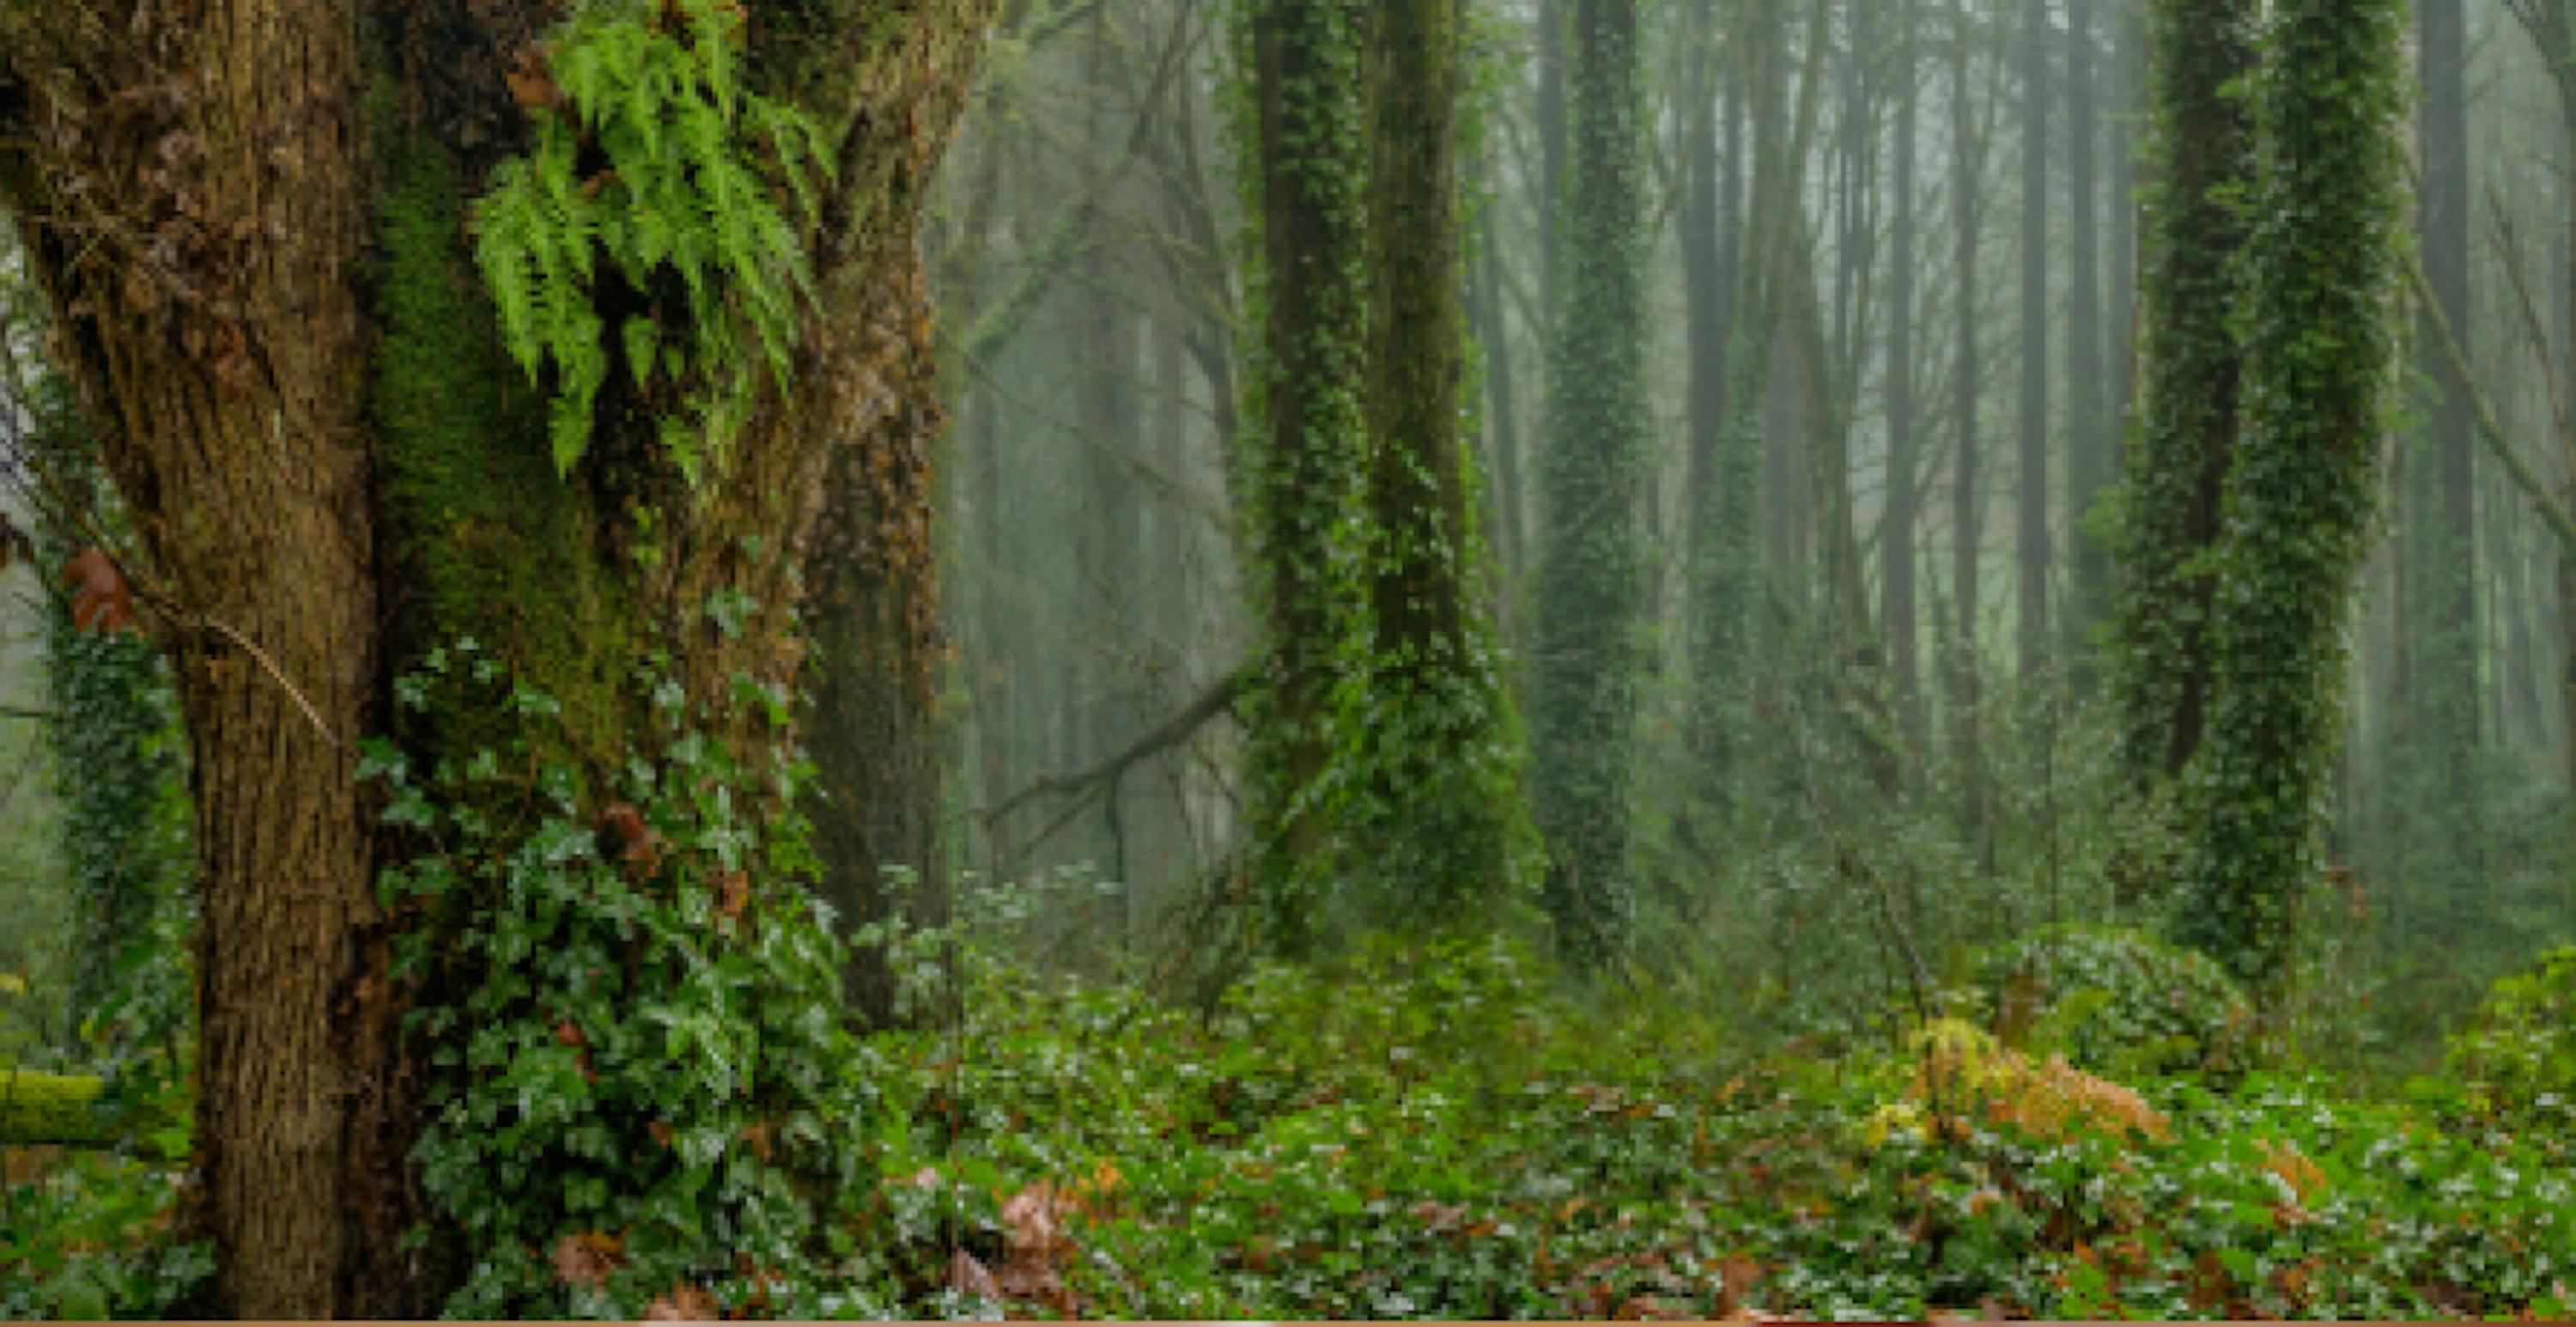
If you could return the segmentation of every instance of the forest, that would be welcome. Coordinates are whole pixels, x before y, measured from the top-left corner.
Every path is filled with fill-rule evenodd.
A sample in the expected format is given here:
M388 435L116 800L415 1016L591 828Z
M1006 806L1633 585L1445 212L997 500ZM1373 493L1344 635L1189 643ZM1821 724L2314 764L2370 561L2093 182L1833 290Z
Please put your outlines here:
M0 1317L305 1319L2567 1319L2576 1311L2576 6L2570 0L0 0Z

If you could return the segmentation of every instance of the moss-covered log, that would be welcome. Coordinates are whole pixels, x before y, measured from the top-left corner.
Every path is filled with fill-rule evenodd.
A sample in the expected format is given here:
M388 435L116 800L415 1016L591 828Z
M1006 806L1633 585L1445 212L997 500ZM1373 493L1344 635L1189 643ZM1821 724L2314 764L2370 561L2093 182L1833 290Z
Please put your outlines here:
M164 1113L135 1113L113 1118L98 1106L103 1081L94 1076L66 1076L0 1068L0 1145L108 1146L153 1134L179 1121Z

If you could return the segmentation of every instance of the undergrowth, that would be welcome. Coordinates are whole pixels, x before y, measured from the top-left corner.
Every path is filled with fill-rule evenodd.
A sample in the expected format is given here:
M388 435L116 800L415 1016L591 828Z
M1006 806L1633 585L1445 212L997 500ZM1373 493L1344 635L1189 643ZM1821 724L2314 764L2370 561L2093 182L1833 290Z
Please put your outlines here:
M1257 966L1203 1010L1167 1002L1132 982L1050 975L1015 957L1082 881L966 888L952 930L886 937L920 1006L963 1016L862 1043L867 1101L849 1112L842 1192L814 1208L846 1262L784 1270L770 1303L865 1314L1198 1318L1920 1316L1939 1310L2056 1318L2567 1316L2576 1266L2576 1179L2550 1116L2568 1021L2547 1022L2564 958L2496 994L2493 1014L2458 1041L2463 1074L2373 1100L2322 1074L2245 1066L2208 1076L2151 1019L2118 1048L2123 993L2046 1003L2015 1025L1981 1013L1825 1055L1795 1043L1749 1047L1661 1001L1568 998L1548 965L1511 940L1366 941L1326 964ZM12 1186L13 1245L0 1252L0 1306L36 1311L76 1307L29 1253L100 1239L92 1165ZM2159 958L2098 935L2061 974ZM587 1271L573 1258L528 1266L532 1279ZM761 1304L718 1293L706 1307L759 1314ZM2009 972L2028 954L1995 950L1980 969ZM151 1300L118 1292L114 1308L148 1312ZM29 1227L30 1209L81 1225Z

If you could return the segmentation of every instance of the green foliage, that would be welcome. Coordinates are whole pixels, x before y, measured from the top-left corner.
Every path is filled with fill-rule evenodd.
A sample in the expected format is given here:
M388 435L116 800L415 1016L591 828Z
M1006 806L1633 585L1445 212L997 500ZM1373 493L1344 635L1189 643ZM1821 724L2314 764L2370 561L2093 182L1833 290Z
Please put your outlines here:
M634 1316L679 1286L792 1317L869 1306L870 1273L839 1222L879 1115L869 1062L838 1014L843 950L799 881L814 868L796 823L755 824L748 807L793 804L794 787L758 788L690 722L676 684L640 679L654 706L633 755L594 799L572 767L547 757L560 708L468 642L434 652L397 689L406 709L476 708L518 716L518 733L419 770L390 742L369 742L362 773L386 789L385 822L411 837L417 852L382 872L380 894L408 923L395 951L395 974L427 992L409 1027L432 1048L434 1112L413 1153L442 1230L472 1270L447 1307L466 1316Z
M641 389L663 379L694 387L690 401L719 450L740 426L749 408L755 354L784 382L809 274L796 216L812 223L820 206L815 177L832 163L822 132L799 111L747 87L740 61L740 10L719 0L583 0L552 36L546 64L565 106L536 108L531 151L496 168L476 214L478 264L497 308L504 344L533 379L553 369L552 450L557 469L568 473L587 449L597 395L617 366ZM687 419L665 420L661 439L686 476L695 478L701 459ZM608 326L601 260L643 305Z
M110 1118L101 1100L104 1082L96 1075L56 1075L0 1066L0 1144L100 1144L117 1138L156 1135L185 1123L170 1114L176 1103L161 1100L122 1119Z
M2576 945L2550 951L2525 971L2500 978L2465 1027L2450 1039L2447 1064L2485 1114L2514 1130L2555 1145L2563 1159L2570 1140L2576 1140Z
M1509 942L1362 943L1327 967L1263 964L1199 1020L1130 987L1053 978L1009 959L1016 938L1066 904L1055 892L970 890L954 935L965 1026L890 1039L886 1091L919 1104L901 1150L882 1158L884 1205L870 1228L899 1246L940 1237L989 1257L1019 1257L1009 1195L1052 1192L1070 1241L1050 1272L1069 1296L1008 1295L1012 1311L1171 1318L1723 1316L1747 1307L1800 1316L1916 1318L1935 1306L2070 1317L2369 1316L2565 1311L2560 1285L2576 1267L2570 1172L2535 1144L2450 1133L2412 1105L2354 1103L2323 1083L2251 1076L2224 1096L2193 1080L2138 1080L2134 1092L2048 1068L2031 1081L2085 1086L2095 1105L2073 1109L1993 1092L1942 1141L1885 1124L1923 1068L1915 1053L1755 1060L1677 1009L1589 1011L1551 994L1553 973Z
M139 1053L139 1038L122 1040L111 1077L41 1074L19 1067L15 1057L33 1040L32 1029L13 1016L28 1003L24 982L0 976L0 1316L12 1318L166 1317L192 1294L213 1270L209 1246L175 1240L172 1224L180 1177L192 1154L191 1090L184 1055ZM74 1150L28 1144L71 1144Z
M2339 734L2348 606L2377 505L2379 452L2391 428L2399 329L2394 315L2404 229L2405 7L2398 0L2286 0L2272 6L2254 102L2258 156L2251 236L2244 252L2239 336L2245 350L2246 439L2227 481L2212 632L2214 673L2208 737L2186 778L2195 827L2180 873L2189 899L2178 916L2179 932L2261 993L2278 992L2293 965L2300 901L2321 876L2322 803Z
M53 595L44 604L47 700L43 733L51 749L53 782L62 813L52 826L68 875L74 911L67 1022L75 1035L89 1024L184 1019L192 996L185 961L176 961L194 905L184 734L166 667L157 648L136 633L84 631L75 626L67 596ZM29 386L27 405L37 426L27 444L62 499L79 504L76 518L49 509L40 523L42 565L58 566L101 535L122 536L127 525L67 380L45 370ZM8 312L40 324L36 310Z
M1534 811L1551 855L1543 893L1564 957L1584 971L1622 955L1631 926L1630 793L1649 582L1641 516L1652 434L1645 364L1646 165L1637 6L1633 0L1585 0L1574 6L1569 104L1571 156L1565 199L1563 311L1549 341L1547 437L1539 478L1541 554L1530 643Z
M2127 453L2127 480L2118 502L2114 538L2123 572L2115 591L2109 690L2123 762L2140 788L2163 781L2195 747L2210 674L2208 553L2218 534L2217 499L2236 447L2242 354L2230 322L2248 223L2240 198L2254 170L2252 119L2237 87L2256 63L2255 5L2246 0L2168 0L2151 6L2148 207L2142 257L2142 407Z
M1236 123L1252 248L1261 261L1248 265L1244 495L1254 596L1266 626L1266 667L1254 692L1247 763L1266 942L1279 952L1299 953L1310 947L1335 874L1324 832L1352 778L1353 713L1365 691L1368 669L1361 568L1368 531L1361 504L1366 442L1366 109L1361 76L1365 12L1349 0L1266 0L1244 8L1236 33L1239 67L1253 74L1237 92Z
M2063 1053L2075 1066L2120 1077L2138 1074L2172 1075L2237 1067L2249 1045L2253 1010L2234 980L2206 955L2165 945L2135 929L2076 925L2050 928L1980 953L1976 968L1976 990L2008 1038L2038 1051Z
M380 108L377 143L388 175L377 218L376 308L384 333L373 362L370 407L385 442L380 452L388 557L407 596L390 615L392 657L404 662L456 636L474 636L544 687L566 708L565 726L582 750L613 744L626 719L620 684L634 655L619 606L595 558L531 558L529 548L576 549L597 518L582 487L555 482L537 409L522 392L513 403L488 304L475 286L460 242L462 201L455 165L441 149L395 124L389 106ZM424 717L435 738L469 750L511 717L446 711Z

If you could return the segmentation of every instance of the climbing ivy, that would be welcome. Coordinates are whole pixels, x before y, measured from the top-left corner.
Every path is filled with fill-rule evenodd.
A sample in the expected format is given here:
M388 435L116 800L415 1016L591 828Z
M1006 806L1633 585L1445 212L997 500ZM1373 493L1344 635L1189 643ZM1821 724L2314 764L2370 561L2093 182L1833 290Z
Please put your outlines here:
M534 119L532 146L494 171L476 214L478 265L496 304L504 343L531 378L554 380L550 436L557 469L568 473L587 449L596 400L613 367L599 268L603 257L639 305L613 328L623 367L640 388L662 379L689 386L689 402L718 449L739 427L751 402L748 363L755 352L782 381L787 373L798 300L810 293L808 267L795 216L811 224L820 205L817 181L832 160L816 124L794 107L763 97L741 82L741 8L715 0L582 0L553 34L542 73L522 72L512 85ZM691 418L679 414L664 421L660 441L692 479L702 460Z
M1551 854L1544 895L1561 951L1576 970L1588 970L1619 953L1627 925L1630 785L1648 582L1641 514L1651 435L1645 374L1645 170L1637 6L1633 0L1580 0L1574 7L1570 104L1572 165L1565 198L1565 308L1550 345L1548 447L1540 473L1541 548L1532 636L1534 808Z
M1267 943L1279 952L1300 953L1311 944L1337 864L1327 832L1352 781L1351 718L1363 702L1368 669L1361 576L1366 530L1360 501L1366 442L1366 102L1362 71L1366 9L1352 0L1256 0L1242 10L1234 31L1238 65L1252 76L1234 95L1236 136L1251 234L1246 327L1260 329L1248 348L1244 490L1255 596L1266 625L1265 668L1253 695L1248 774Z
M2323 796L2338 734L2349 600L2376 509L2379 453L2391 429L2399 330L2394 314L2403 229L2404 0L2277 0L2262 39L2265 63L2254 97L2258 157L2238 332L2245 348L2246 440L2227 481L2213 622L2214 696L2208 733L2187 779L2197 827L2185 851L2182 936L2219 959L2259 994L2277 997L2289 978L2300 898L2319 875Z
M184 735L166 664L152 643L137 632L81 629L68 596L57 596L44 616L49 704L45 725L63 814L57 826L73 898L76 929L67 1003L72 1032L92 1023L116 1052L186 1040L194 1022L185 937L195 914ZM48 495L78 505L78 512L46 511L38 523L42 565L60 567L95 540L123 536L126 525L68 381L46 369L29 382L30 456L55 486ZM40 322L40 309L9 309L12 321Z
M2247 226L2243 194L2253 170L2253 123L2241 89L2257 58L2251 0L2167 0L2152 10L2149 67L2152 112L2142 287L2144 313L2142 409L2130 448L2118 536L2122 572L2115 591L2110 681L2120 755L2137 789L2152 789L2180 772L2204 730L2210 673L2209 609L2214 580L2207 556L2217 537L2220 499L2236 447L2242 359L2231 319Z
M383 820L405 846L379 876L380 901L401 920L392 976L428 994L409 1019L432 1047L429 1118L412 1155L441 1227L415 1236L467 1267L445 1310L467 1317L710 1316L718 1309L815 1318L864 1288L867 1273L844 1217L877 1180L861 1166L878 1120L865 1054L839 1013L842 948L803 885L817 867L793 815L754 809L794 806L802 762L778 760L767 787L726 753L656 661L635 679L651 710L630 757L594 791L585 771L546 753L563 748L561 706L470 640L431 650L395 687L398 707L412 717L472 710L513 715L519 726L483 748L420 764L389 739L368 741L359 773L384 791ZM744 683L733 700L783 731L790 709L773 691Z
M1471 64L1460 0L1381 0L1372 11L1371 270L1367 580L1370 591L1372 675L1356 737L1366 778L1352 789L1353 865L1379 922L1412 928L1488 924L1532 874L1534 837L1521 780L1524 751L1481 589L1489 563L1480 525L1481 483L1467 444L1474 427L1473 355L1463 304L1468 218L1459 162L1471 159L1482 122L1480 72Z

